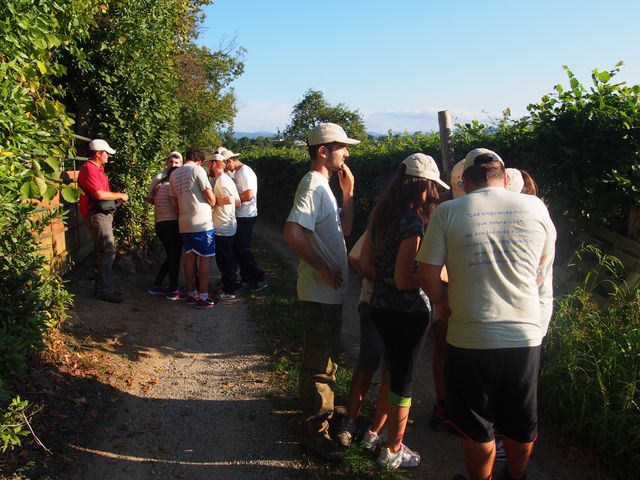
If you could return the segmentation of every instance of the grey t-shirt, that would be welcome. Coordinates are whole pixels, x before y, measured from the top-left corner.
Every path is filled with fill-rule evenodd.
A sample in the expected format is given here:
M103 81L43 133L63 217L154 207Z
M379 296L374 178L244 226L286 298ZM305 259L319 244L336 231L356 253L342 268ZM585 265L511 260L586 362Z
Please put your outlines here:
M179 229L181 233L193 233L213 230L212 210L203 193L204 190L212 188L206 173L204 169L199 165L188 163L177 169L173 172L170 178L170 190L171 196L175 197L178 203L179 221Z

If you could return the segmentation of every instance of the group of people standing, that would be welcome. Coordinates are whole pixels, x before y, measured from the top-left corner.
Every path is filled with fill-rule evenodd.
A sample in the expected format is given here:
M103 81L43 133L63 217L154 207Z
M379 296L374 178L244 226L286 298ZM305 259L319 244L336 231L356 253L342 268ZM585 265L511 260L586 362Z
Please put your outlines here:
M524 194L526 174L509 172L499 154L483 148L470 151L451 176L457 187L451 200L441 201L439 190L448 190L433 159L419 152L405 158L379 197L369 219L368 228L348 256L343 238L351 233L355 179L346 163L349 145L358 144L338 125L326 123L312 129L307 140L311 167L298 186L283 237L300 258L297 287L304 332L300 378L300 398L303 415L301 430L303 444L325 460L340 460L355 435L355 421L374 372L381 367L384 371L373 422L360 441L364 449L379 449L378 464L391 468L418 466L421 456L402 443L411 405L413 379L430 324L438 324L443 347L437 373L442 421L461 436L467 469L472 479L491 479L496 449L496 430L502 433L507 457L502 479L523 479L537 433L537 381L541 343L551 316L551 280L556 232L544 203L537 196ZM341 311L346 292L349 262L364 276L360 306L361 334L360 358L354 372L347 416L334 436L329 433L329 421L334 411L333 385L337 368L335 360L342 320ZM342 192L342 209L329 187L329 179L336 173Z
M233 299L239 290L259 291L267 287L265 275L252 250L252 238L257 216L257 178L254 171L240 161L239 154L220 146L209 163L209 176L202 165L205 160L204 153L196 149L189 149L184 160L180 152L172 151L166 159L166 168L154 177L148 190L147 201L154 205L155 231L165 250L166 256L148 292L154 295L161 295L171 301L183 300L199 309L211 308L220 300ZM89 143L91 156L80 169L78 184L83 191L80 202L81 213L92 236L96 261L95 265L96 293L98 299L115 303L122 302L122 294L113 286L112 265L116 254L112 228L113 214L118 204L128 200L128 194L111 192L103 167L115 152L105 140L97 139ZM213 295L209 291L211 260L214 255L222 279ZM179 288L180 263L184 253L185 290ZM168 288L163 286L164 279L169 276Z

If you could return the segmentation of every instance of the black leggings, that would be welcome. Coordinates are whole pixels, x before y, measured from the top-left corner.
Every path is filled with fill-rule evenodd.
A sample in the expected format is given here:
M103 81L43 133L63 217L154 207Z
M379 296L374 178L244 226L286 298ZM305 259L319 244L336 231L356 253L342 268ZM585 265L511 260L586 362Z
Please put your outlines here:
M153 286L161 286L165 276L169 273L169 289L173 291L178 290L178 282L181 256L182 252L182 239L180 234L177 220L171 220L167 221L162 221L155 224L155 230L158 237L162 243L166 253L166 258L160 267Z
M391 394L389 400L391 404L402 406L410 406L414 371L418 364L426 338L427 328L429 324L430 312L405 312L371 307L370 312L372 319L382 338L389 361L390 385Z

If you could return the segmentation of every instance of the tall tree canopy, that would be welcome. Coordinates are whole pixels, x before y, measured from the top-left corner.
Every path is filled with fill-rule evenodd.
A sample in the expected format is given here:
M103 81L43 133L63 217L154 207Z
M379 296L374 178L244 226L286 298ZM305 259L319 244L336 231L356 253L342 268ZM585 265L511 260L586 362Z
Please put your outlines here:
M345 104L341 103L337 105L333 106L326 100L323 93L318 90L309 89L304 95L301 101L295 105L291 114L291 122L283 132L285 136L295 140L305 140L309 131L319 123L330 122L341 125L349 136L363 141L367 139L367 135L363 119L357 110L349 110Z

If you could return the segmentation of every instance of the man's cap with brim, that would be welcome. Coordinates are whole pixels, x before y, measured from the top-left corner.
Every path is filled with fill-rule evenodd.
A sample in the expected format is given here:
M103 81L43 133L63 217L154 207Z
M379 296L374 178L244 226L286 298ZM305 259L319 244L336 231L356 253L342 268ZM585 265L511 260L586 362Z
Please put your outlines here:
M361 143L359 140L349 138L342 127L334 123L321 123L315 127L309 132L307 142L308 146L321 145L333 143L340 143L348 145L355 145Z
M89 144L89 150L92 151L104 151L112 155L116 153L116 151L110 147L108 143L104 140L100 139L93 139Z
M479 157L483 156L487 156L491 157L492 161L499 161L504 167L504 162L498 154L488 149L484 148L478 148L469 152L466 156L464 160L463 169L463 173L467 171L471 167L476 165L476 161Z

